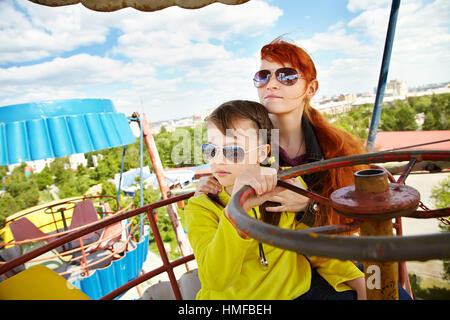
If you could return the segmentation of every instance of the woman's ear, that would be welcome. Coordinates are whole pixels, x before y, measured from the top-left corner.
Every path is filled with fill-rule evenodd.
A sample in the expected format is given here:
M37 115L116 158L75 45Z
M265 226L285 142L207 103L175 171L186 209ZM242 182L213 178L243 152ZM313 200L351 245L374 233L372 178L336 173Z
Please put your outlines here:
M309 83L307 91L307 95L310 101L312 99L318 90L319 86L318 80L316 78Z

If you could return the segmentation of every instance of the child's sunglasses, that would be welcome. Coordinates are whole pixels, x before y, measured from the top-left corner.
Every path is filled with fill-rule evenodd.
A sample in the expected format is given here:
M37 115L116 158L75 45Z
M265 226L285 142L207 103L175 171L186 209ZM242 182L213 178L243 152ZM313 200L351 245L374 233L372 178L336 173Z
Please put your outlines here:
M277 80L284 85L289 86L294 85L297 81L299 77L299 73L295 69L288 67L284 67L276 70L275 75ZM267 84L271 77L272 73L270 70L261 70L257 72L254 76L253 80L255 87L260 88Z
M231 146L219 147L209 143L203 143L202 146L202 154L205 161L210 161L216 156L219 149L222 149L223 154L226 159L231 162L238 163L242 162L245 158L245 154L264 146L263 144L259 146L245 151L243 147L239 146Z

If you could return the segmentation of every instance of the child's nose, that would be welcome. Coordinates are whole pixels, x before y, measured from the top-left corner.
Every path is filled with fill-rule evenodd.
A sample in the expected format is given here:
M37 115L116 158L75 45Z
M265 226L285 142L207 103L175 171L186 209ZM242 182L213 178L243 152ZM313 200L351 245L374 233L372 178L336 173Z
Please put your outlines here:
M211 162L218 164L224 164L226 162L226 158L225 158L222 150L220 149L219 149L214 156L210 161Z

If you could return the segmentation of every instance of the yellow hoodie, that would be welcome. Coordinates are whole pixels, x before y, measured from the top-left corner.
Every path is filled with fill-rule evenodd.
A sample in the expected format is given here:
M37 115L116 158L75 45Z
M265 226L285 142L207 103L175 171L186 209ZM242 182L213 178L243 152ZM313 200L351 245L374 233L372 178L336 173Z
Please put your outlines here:
M189 240L193 248L198 265L199 277L202 286L195 299L212 299L225 300L234 299L251 300L278 299L285 300L297 298L309 290L311 281L311 268L317 268L318 273L338 292L352 289L343 282L360 277L364 275L352 262L333 259L305 256L289 251L280 249L263 243L264 253L269 265L265 269L260 263L258 241L251 239L244 239L239 236L236 230L225 216L223 206L213 201L205 194L190 198L185 210ZM290 229L305 229L307 226L295 220L295 212L282 212L279 227ZM222 204L227 205L231 197L223 189L218 195ZM255 206L258 218L260 218L259 208Z

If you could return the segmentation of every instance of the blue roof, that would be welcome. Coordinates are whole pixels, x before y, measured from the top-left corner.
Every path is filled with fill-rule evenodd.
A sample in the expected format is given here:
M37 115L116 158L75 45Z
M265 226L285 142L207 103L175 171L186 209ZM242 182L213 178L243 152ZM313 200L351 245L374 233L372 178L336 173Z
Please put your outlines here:
M70 99L66 100L58 100L20 104L0 107L0 166L28 161L66 156L77 153L83 153L125 145L136 142L136 139L132 132L127 119L125 115L116 111L111 100L105 99Z

